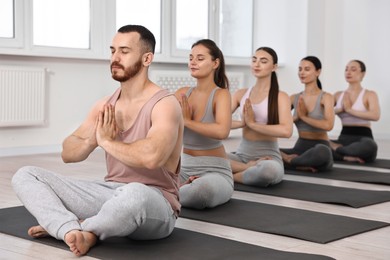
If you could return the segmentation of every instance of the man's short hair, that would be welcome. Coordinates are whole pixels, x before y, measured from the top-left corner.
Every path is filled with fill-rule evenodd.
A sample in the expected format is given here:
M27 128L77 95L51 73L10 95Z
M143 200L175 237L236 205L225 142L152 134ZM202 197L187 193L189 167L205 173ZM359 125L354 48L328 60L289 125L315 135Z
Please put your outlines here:
M154 55L155 49L156 41L154 36L152 32L145 27L141 25L125 25L118 29L118 33L123 33L136 32L140 34L140 40L143 44L143 48L145 53L148 52L152 52Z

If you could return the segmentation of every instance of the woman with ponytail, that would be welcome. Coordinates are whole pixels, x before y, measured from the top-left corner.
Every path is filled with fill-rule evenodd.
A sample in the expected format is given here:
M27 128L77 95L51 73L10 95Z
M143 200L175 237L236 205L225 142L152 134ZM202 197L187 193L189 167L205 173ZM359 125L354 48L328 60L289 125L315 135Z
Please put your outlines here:
M207 39L202 39L193 44L189 58L188 66L192 77L196 79L197 83L195 87L183 87L176 91L176 96L180 102L185 126L183 140L183 149L180 174L181 186L179 191L181 206L198 209L212 208L228 201L233 193L233 181L231 169L222 141L228 137L230 131L231 119L230 109L231 102L228 79L225 72L225 63L223 54L214 41Z
M288 138L292 135L293 125L292 115L290 111L291 105L289 97L285 92L279 91L279 87L276 73L278 58L276 52L272 49L268 47L262 47L257 49L252 58L251 69L253 74L256 78L256 82L253 87L240 89L235 92L232 97L232 113L239 107L241 114L241 121L232 121L232 129L242 128L242 138L237 151L230 153L229 156L235 182L247 185L266 187L267 186L276 184L282 181L284 174L283 162L279 149L277 138Z
M333 160L327 132L333 128L335 115L333 109L334 102L332 95L323 91L319 77L322 66L320 60L314 56L307 56L300 61L298 73L300 80L305 86L305 90L290 97L293 105L294 112L293 116L294 122L298 130L299 138L292 149L281 149L284 163L286 169L295 169L308 170L313 172L330 170L333 166Z

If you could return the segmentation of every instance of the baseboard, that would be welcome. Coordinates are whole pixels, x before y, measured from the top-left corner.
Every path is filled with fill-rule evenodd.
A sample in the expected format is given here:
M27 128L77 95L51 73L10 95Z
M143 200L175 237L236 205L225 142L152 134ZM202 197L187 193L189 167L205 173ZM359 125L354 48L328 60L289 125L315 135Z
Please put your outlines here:
M18 147L0 148L0 157L16 156L25 155L37 154L54 153L59 153L62 151L62 147L59 143L58 145L34 146L26 147Z

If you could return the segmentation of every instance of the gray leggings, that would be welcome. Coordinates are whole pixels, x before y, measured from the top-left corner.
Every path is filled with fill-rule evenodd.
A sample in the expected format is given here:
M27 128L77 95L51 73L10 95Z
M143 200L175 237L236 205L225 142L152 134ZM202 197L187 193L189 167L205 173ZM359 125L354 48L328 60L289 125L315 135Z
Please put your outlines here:
M333 165L333 158L331 149L328 141L322 140L311 140L299 138L295 144L294 148L290 149L281 149L281 151L287 154L297 154L298 156L291 160L291 164L285 163L285 169L295 169L298 167L312 167L320 171L324 171L332 169Z
M230 200L234 190L234 184L230 164L228 160L223 158L207 156L193 156L183 153L182 156L182 162L180 174L180 180L182 184L192 176L200 176L189 184L181 185L180 192L180 202L183 207L195 208L197 209L212 208L225 203Z
M139 183L120 183L100 181L90 181L78 180L63 176L38 167L27 166L18 170L13 177L12 184L17 195L27 209L37 220L40 225L53 237L63 240L66 233L72 230L80 230L92 232L102 239L114 236L127 236L133 239L158 239L168 236L172 231L176 221L176 217L169 203L158 189Z
M228 155L229 159L240 162L245 163L252 161L257 160L262 157L268 156L272 157L272 160L265 160L259 161L256 165L249 168L244 171L242 180L244 184L249 185L256 186L265 187L279 183L283 180L284 172L283 162L282 160L277 142L265 141L249 141L245 139L242 139L238 148L236 152L233 152Z

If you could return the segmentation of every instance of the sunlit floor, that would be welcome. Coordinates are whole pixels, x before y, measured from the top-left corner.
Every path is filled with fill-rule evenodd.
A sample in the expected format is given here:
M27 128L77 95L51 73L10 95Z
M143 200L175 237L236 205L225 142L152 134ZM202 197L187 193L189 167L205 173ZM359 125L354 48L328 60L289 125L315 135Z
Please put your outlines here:
M349 237L326 244L318 244L288 237L256 232L219 225L179 218L177 222L178 227L252 244L284 251L310 253L326 255L339 260L360 260L373 259L380 260L390 259L390 227L383 228ZM63 164L58 154L41 154L0 158L0 186L1 190L0 203L0 208L22 205L11 188L10 181L15 171L23 165L34 165L39 166L72 176L89 180L102 178L105 173L104 155L102 150L96 150L85 162L74 164ZM271 196L253 194L235 191L234 198L296 208L373 220L390 222L390 202L383 203L356 209L343 206L296 200ZM0 259L72 259L76 258L71 252L6 235L0 233ZM390 191L390 186L359 183L295 176L286 176L286 179L304 182L314 182L320 184L374 190L385 190ZM380 141L379 158L385 158L390 159L390 140ZM234 135L225 142L226 151L233 151L239 142L238 135ZM285 141L281 140L280 147L292 147L294 140ZM81 259L95 259L86 256ZM383 173L390 174L390 170Z

